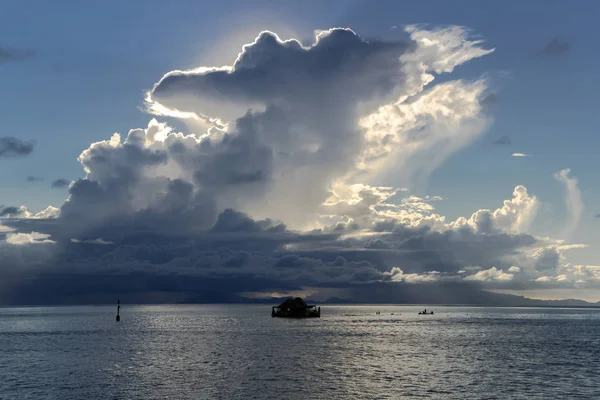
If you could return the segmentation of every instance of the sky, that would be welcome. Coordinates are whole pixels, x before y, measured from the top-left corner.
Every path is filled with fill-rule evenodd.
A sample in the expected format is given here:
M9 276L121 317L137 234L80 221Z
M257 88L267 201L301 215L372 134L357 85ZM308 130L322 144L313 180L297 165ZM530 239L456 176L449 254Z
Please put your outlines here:
M420 287L431 299L444 292L449 302L458 290L471 295L475 303L483 291L546 299L571 298L600 301L600 190L597 183L599 137L595 118L600 82L595 73L600 65L594 29L600 6L596 1L460 2L346 1L321 2L239 1L165 3L138 1L73 2L5 1L0 19L0 199L0 304L112 301L116 293L137 302L225 301L297 294L320 299L393 302Z

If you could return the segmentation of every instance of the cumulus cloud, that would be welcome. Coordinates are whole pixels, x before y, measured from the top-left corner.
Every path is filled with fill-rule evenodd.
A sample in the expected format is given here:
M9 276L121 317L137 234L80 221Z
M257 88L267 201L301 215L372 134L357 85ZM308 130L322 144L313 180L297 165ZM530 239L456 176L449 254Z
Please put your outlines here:
M566 225L563 231L563 237L568 238L570 237L578 225L582 215L584 206L582 200L577 178L570 176L571 170L568 168L557 172L553 175L555 179L562 183L564 186L566 207L568 212Z
M60 219L53 225L19 221L10 225L20 231L29 230L46 232L44 237L24 232L19 236L11 236L7 242L31 245L52 244L59 250L52 261L57 272L83 264L90 274L108 274L106 280L113 274L137 274L168 277L176 271L179 280L171 280L171 290L180 291L187 287L186 282L193 282L201 287L208 282L221 293L289 291L311 288L314 293L323 295L331 288L338 288L349 296L358 296L351 287L356 284L373 285L382 282L401 284L430 284L436 282L462 282L492 287L510 282L527 282L543 276L555 279L561 268L560 244L544 251L530 249L545 248L544 240L522 233L505 231L499 228L520 226L519 212L527 213L527 207L518 204L529 197L522 188L516 188L514 198L493 217L491 226L481 226L463 218L447 223L426 217L412 226L397 219L383 220L371 228L347 227L341 230L289 231L282 224L269 220L256 220L243 213L228 209L221 213L212 227L192 233L188 231L150 230L129 231L125 236L117 234L122 228L103 230L109 236L82 236L64 241L64 229ZM532 273L522 272L524 266L531 265ZM80 285L89 287L83 276ZM48 257L44 252L39 257Z
M6 241L8 244L19 245L33 244L46 243L55 243L49 239L51 235L37 232L32 232L30 233L8 233L6 236Z
M491 233L497 231L501 231L526 232L536 216L539 209L539 202L536 196L530 195L524 186L520 185L513 190L513 198L510 200L505 200L503 206L493 211L482 209L473 214L467 223L473 227L479 232L486 233Z
M396 171L401 169L394 161L410 158L416 152L424 161L432 153L437 163L423 163L421 182L450 154L481 133L488 120L478 116L485 90L485 81L469 82L458 81L435 86L429 92L422 91L435 80L435 75L452 71L457 65L491 52L480 47L481 42L468 40L468 31L458 27L429 31L409 26L410 42L392 42L366 41L348 29L336 29L320 32L312 46L306 47L294 40L283 41L271 32L262 32L254 42L244 47L232 66L219 68L203 67L187 71L171 71L159 81L147 98L151 106L191 113L225 121L235 120L250 107L262 111L245 117L250 121L261 121L253 136L269 146L271 155L259 159L269 161L269 168L262 167L253 176L266 178L266 195L274 200L266 211L263 202L246 197L243 205L228 204L257 216L285 218L288 225L295 227L315 225L314 212L328 197L329 188L338 181L348 181L358 173L376 173L383 168ZM292 213L286 205L292 202L301 204ZM429 146L428 137L439 137L438 143ZM413 178L416 173L406 172L407 180ZM415 143L410 149L405 145L407 140ZM406 148L406 156L397 153ZM406 114L408 122L401 122Z
M232 66L218 68L214 67L202 67L187 71L173 71L167 74L157 83L152 91L150 100L159 102L165 106L178 108L187 111L198 111L202 114L229 120L238 117L235 113L244 113L248 104L268 107L281 100L300 111L302 107L321 107L333 98L318 99L317 93L332 90L337 102L345 102L339 95L346 92L350 97L350 104L342 105L343 109L351 105L360 97L363 101L375 95L387 95L404 82L398 57L409 49L409 42L367 42L348 29L333 29L319 32L315 44L306 48L295 40L282 41L275 33L264 31L253 42L244 47ZM241 110L231 110L230 102L244 105ZM347 78L355 78L355 85L341 84ZM325 85L321 90L317 85ZM363 88L367 92L361 94Z
M477 273L468 276L464 278L465 280L480 281L491 281L495 280L504 281L511 281L514 277L513 273L508 273L498 269L496 267L492 267L492 268L484 270L478 271ZM516 272L514 267L510 267Z
M18 206L20 207L12 206L5 207L0 204L0 218L11 219L19 218L30 219L49 219L56 218L59 214L59 209L53 206L49 206L43 210L37 213L33 213L25 206Z
M275 232L280 231L285 231L285 225L280 223L276 224L270 220L255 221L247 215L231 209L227 209L219 215L215 224L211 229L212 232L220 233L231 232L246 232L271 231Z
M362 184L347 185L341 182L337 182L332 186L329 197L322 205L318 211L322 216L330 219L332 223L350 222L367 227L373 222L402 216L408 219L412 219L424 216L416 210L421 207L428 212L434 209L418 197L404 199L402 204L395 204L389 200L406 189L402 188L382 187L374 187Z
M17 138L13 137L0 137L0 158L5 157L14 157L25 156L31 154L34 148L34 142L27 142Z
M566 263L559 256L554 269L543 267L552 263L550 246L560 254L562 244L527 234L540 202L522 186L516 186L511 197L494 210L483 209L450 222L436 211L440 196L415 194L417 187L424 187L428 176L450 156L480 136L492 120L483 110L490 92L487 79L436 81L437 76L492 51L463 28L427 29L411 25L406 42L367 41L349 29L320 30L311 46L292 40L283 41L272 32L263 32L240 52L231 66L172 71L164 75L145 97L149 113L202 123L202 131L182 133L153 118L147 126L92 143L78 158L86 176L70 184L67 199L60 209L50 208L36 214L21 206L18 218L4 218L0 246L4 271L22 271L44 278L35 291L14 277L6 298L23 299L20 287L37 300L59 288L73 298L109 290L169 293L169 299L235 301L239 293L292 293L305 290L323 296L335 292L356 299L366 299L365 291L377 286L380 300L399 298L394 288L411 292L410 285L426 285L431 294L450 303L478 289L510 284L532 285L541 276L556 278Z
M391 280L395 282L406 282L410 283L425 282L437 281L441 279L440 273L436 271L430 271L420 274L416 273L408 274L404 273L401 269L397 267L393 267L391 271L383 274L389 275Z
M575 265L567 263L559 268L557 275L543 275L538 277L535 282L548 287L573 287L577 288L586 287L597 287L600 282L600 266L586 265Z
M52 219L57 218L60 214L60 209L56 207L52 206L49 206L39 212L32 215L31 212L28 217L34 219Z
M543 57L556 57L564 55L569 52L571 47L569 43L557 37L554 37L542 48L536 52L536 55Z
M551 247L541 248L537 250L533 253L534 265L535 270L539 272L544 274L550 272L556 272L560 266L564 258L557 246L549 246Z
M559 271L561 274L554 278L557 282L566 281L571 282L578 286L583 286L597 284L600 280L600 266L586 265L581 265L565 264Z
M212 185L215 191L228 191L229 206L263 217L285 218L287 223L297 227L314 222L314 212L326 198L331 184L354 169L364 143L363 132L355 125L358 117L376 106L397 97L406 87L407 83L400 56L411 49L411 42L367 42L349 29L335 29L320 32L312 46L306 47L294 40L283 41L272 32L262 32L252 44L246 45L230 68L201 68L188 71L174 71L167 74L156 84L151 94L151 101L172 109L183 110L227 121L235 121L235 128L222 140L213 142L218 151L206 157L206 166L196 172L195 177L201 185ZM244 190L244 204L236 204L235 197L229 193L233 190ZM264 205L264 197L272 199L267 210ZM291 202L299 205L292 210L287 206ZM246 112L248 107L259 110L251 113ZM245 183L235 189L231 183ZM252 188L260 192L257 199Z
M69 186L70 182L69 180L60 178L62 179L57 179L52 182L51 187L54 188L63 188Z
M22 214L23 214L23 209L19 208L20 207L11 206L3 207L5 206L0 206L0 217L9 218L14 217L12 218L17 217Z

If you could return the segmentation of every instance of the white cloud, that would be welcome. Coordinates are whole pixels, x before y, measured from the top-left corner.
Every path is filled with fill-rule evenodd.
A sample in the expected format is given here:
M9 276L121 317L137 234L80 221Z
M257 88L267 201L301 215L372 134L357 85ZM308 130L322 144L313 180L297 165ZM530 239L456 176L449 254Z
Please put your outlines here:
M246 113L248 106L259 112L251 118L260 122L255 133L273 152L272 168L263 198L254 198L245 193L243 202L236 202L237 195L227 193L225 206L240 209L260 218L274 217L297 229L318 226L316 212L327 199L327 189L337 185L353 185L359 182L374 187L399 185L373 185L368 180L399 169L392 161L417 157L422 161L417 167L416 159L404 164L402 170L409 181L418 173L421 184L451 154L481 134L490 120L481 115L479 100L487 86L486 80L446 82L423 91L434 79L434 74L451 72L458 65L491 52L481 48L482 41L470 40L468 32L462 27L428 30L412 26L408 30L417 47L408 53L403 44L361 44L354 32L347 29L319 31L314 45L307 47L292 39L283 40L271 32L263 32L239 53L233 66L221 67L201 67L186 71L177 70L166 74L146 97L150 110L159 115L198 119L214 118L225 125ZM354 58L361 61L342 68L328 60L333 51L321 52L321 47L333 48L355 42L352 52L368 52L368 56ZM261 82L241 77L255 68L267 69L269 73L260 75ZM380 130L389 131L393 128L394 140L382 136ZM370 114L360 125L364 129L357 129L356 120ZM269 128L273 116L282 121ZM236 129L228 129L230 138ZM382 80L390 83L380 88ZM321 64L323 70L313 74ZM288 205L293 203L297 205L292 210ZM263 61L277 59L278 63ZM266 208L265 196L270 199ZM361 178L367 172L371 177Z
M504 201L503 207L497 209L493 211L482 209L473 214L469 220L458 220L452 224L458 227L462 223L467 223L479 232L486 233L490 233L499 230L518 232L526 232L536 216L539 208L539 202L536 196L529 194L527 188L521 185L515 187L512 199Z
M6 236L6 241L8 244L17 245L35 244L46 243L54 243L54 241L50 240L50 236L51 235L37 232L33 232L29 233L8 233Z
M58 217L60 213L60 209L52 206L49 206L37 213L32 212L25 206L19 206L13 213L9 213L1 217L7 219L16 219L20 218L27 219L52 219Z
M347 185L339 181L333 184L330 193L330 197L322 204L320 212L325 215L332 216L346 216L355 219L369 218L378 211L374 208L378 205L383 204L391 197L398 193L402 189L397 189L390 187L372 187L368 185L360 184Z
M48 206L48 207L30 217L30 218L39 219L52 219L57 218L60 214L60 209L56 207L50 206Z
M0 233L3 233L12 232L16 229L9 227L5 226L1 224L0 225Z
M485 287L516 282L526 286L541 282L572 284L595 278L595 267L566 265L561 251L579 247L526 234L536 216L540 201L523 186L516 186L511 197L495 210L482 209L448 223L432 204L441 197L410 194L425 186L429 175L452 155L479 137L492 121L482 110L482 100L489 92L487 79L435 81L436 74L447 73L467 61L491 53L477 40L471 40L462 27L426 31L413 26L407 28L416 47L410 52L402 43L368 43L348 29L320 31L312 48L265 31L245 47L231 66L167 72L146 98L149 113L196 122L198 133L181 134L165 123L152 118L148 126L92 144L78 157L87 177L73 183L60 211L52 206L35 215L22 206L18 211L23 218L58 218L51 234L7 232L3 250L15 252L9 245L58 242L85 243L99 246L64 246L89 257L86 261L101 269L109 259L118 266L172 272L174 266L197 275L218 273L265 278L276 282L341 283L394 281L412 283L467 279ZM556 175L572 194L579 191L565 169ZM281 220L295 231L266 218Z
M470 34L466 28L459 26L451 26L446 28L429 30L422 29L417 25L409 25L406 29L412 37L419 45L415 53L406 55L407 58L414 57L424 62L430 69L439 74L443 72L452 72L455 67L473 59L492 53L495 49L482 49L483 40L468 40Z
M384 275L390 276L390 280L397 282L417 283L422 282L431 282L440 280L442 277L438 271L430 271L419 274L415 273L404 273L403 270L398 267L394 267L388 272L384 272Z
M584 265L579 265L567 264L561 268L562 274L557 277L557 280L566 280L574 283L579 285L600 282L600 266Z
M422 198L413 195L404 197L399 195L407 189L402 188L382 187L375 187L363 184L357 184L347 185L338 180L332 187L329 198L324 202L319 211L322 216L336 222L340 218L347 218L364 228L369 228L376 222L394 220L409 225L422 224L427 218L437 220L439 216L434 213L434 208L431 203L440 200L440 196L426 196ZM438 222L443 223L443 218Z
M560 250L564 250L581 249L586 248L589 246L586 244L571 244L567 245L560 245L556 247Z
M568 212L567 221L562 234L563 238L570 238L578 225L582 215L584 206L582 201L581 192L578 186L578 182L577 178L570 176L571 170L568 168L555 173L553 177L564 185L565 195L565 200Z
M504 200L504 206L494 211L493 216L496 226L501 229L510 230L518 232L524 232L528 230L536 215L539 207L539 203L536 196L530 195L524 186L520 185L513 190L513 198L510 200Z
M534 281L544 283L550 283L555 286L568 287L584 287L592 285L597 286L600 282L600 266L566 264L561 267L556 275L544 275L539 277Z
M530 156L529 154L521 153L512 153L512 157L526 157Z
M468 276L464 278L465 280L480 281L511 281L515 276L511 273L507 273L494 267L491 268L486 270L482 270L478 272L473 275Z
M423 188L431 173L437 169L448 157L480 136L491 123L491 119L483 114L479 100L484 94L487 87L487 81L479 80L474 82L458 81L451 81L436 85L416 96L405 98L379 108L376 112L362 118L359 123L364 130L367 144L361 156L361 164L365 165L373 175L388 177L419 190Z
M434 78L432 72L439 74L452 72L454 68L472 59L481 57L491 53L495 49L486 49L482 48L483 40L469 40L470 34L466 28L459 26L452 26L445 28L428 30L416 25L409 25L406 30L417 44L416 50L403 56L403 60L411 65L411 69L419 71L419 80L421 85L425 85L431 82Z

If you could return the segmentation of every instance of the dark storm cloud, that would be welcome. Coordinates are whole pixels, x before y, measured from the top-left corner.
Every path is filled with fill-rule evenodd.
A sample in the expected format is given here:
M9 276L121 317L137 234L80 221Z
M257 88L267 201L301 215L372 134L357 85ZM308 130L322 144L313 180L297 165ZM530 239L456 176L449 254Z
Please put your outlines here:
M561 259L561 255L555 247L552 247L541 250L536 256L536 260L535 265L536 270L544 273L549 272L556 271L560 264Z
M161 213L170 211L174 214L183 213L181 201L186 202L183 206L190 207L194 204L187 204L188 200L195 197L187 184L162 178L160 183L166 186L164 196L156 202L155 207L138 210L134 210L131 200L136 189L145 178L143 168L161 165L166 163L168 156L165 151L146 149L139 143L144 140L143 132L133 130L128 136L126 141L117 149L108 143L97 143L84 152L80 158L82 164L92 172L89 177L75 181L69 188L70 199L62 205L60 218L66 229L110 229L112 225L121 227L139 221L138 227L143 228L144 220L154 219L158 224L168 222L159 218ZM148 197L154 188L150 185ZM181 222L177 219L173 224Z
M0 206L0 217L11 216L17 216L23 212L17 207L11 206L3 207L5 206Z
M0 157L12 157L25 156L31 154L34 148L35 144L33 141L27 142L17 138L13 137L2 137L0 140Z
M113 303L116 295L124 303L142 304L161 303L233 303L248 301L237 294L246 290L259 291L267 287L279 287L283 290L298 290L298 286L292 284L286 285L266 279L255 280L251 277L222 279L218 278L172 275L158 275L145 272L103 274L44 273L37 275L26 275L14 278L30 281L28 285L20 287L6 285L0 293L0 303L17 305L62 304L86 304Z
M536 55L543 57L555 57L563 55L569 52L571 47L569 43L557 37L555 37L542 48L536 52Z
M272 221L268 220L260 221L256 221L252 219L247 215L231 209L227 209L222 213L220 214L215 224L211 230L213 232L221 233L226 232L255 232L267 230L275 232L285 230L285 225L281 224L274 225Z
M34 52L30 50L22 50L9 48L0 46L0 63L5 62L18 62L23 61L33 56Z
M501 146L510 145L512 144L511 138L507 136L503 136L499 138L492 142L492 144Z
M205 157L202 167L197 169L193 176L198 184L217 189L248 184L260 185L269 179L272 171L272 150L259 139L256 131L258 125L270 124L268 118L261 114L253 114L249 112L244 116L236 121L237 135L228 136L218 143L210 143L212 151L212 157ZM176 157L182 155L177 153Z
M154 87L152 95L160 98L168 97L172 94L190 93L194 95L213 96L217 98L248 100L260 100L270 104L280 98L290 99L290 95L301 101L314 97L314 90L302 91L301 82L311 82L310 89L314 87L315 82L339 82L339 76L353 76L368 80L371 84L370 90L376 93L386 93L398 83L391 80L391 76L396 76L399 63L398 56L410 48L408 42L397 42L365 41L348 29L336 29L320 39L317 44L309 48L303 48L298 41L281 42L272 32L263 32L252 45L245 47L233 66L233 71L215 70L200 73L174 72L168 74ZM336 87L336 92L350 90ZM353 82L353 84L360 87L363 82ZM368 69L374 74L363 74ZM387 74L390 79L382 79ZM288 93L291 88L295 93Z
M469 228L436 232L427 227L413 228L398 224L382 225L380 235L342 239L343 232L294 233L269 220L254 220L245 214L229 209L220 214L212 228L197 233L157 230L130 229L130 222L125 223L124 233L119 236L116 232L123 231L121 226L115 225L72 240L65 235L60 221L8 221L7 225L24 232L36 231L51 234L56 244L32 245L54 249L51 256L40 253L45 258L35 259L25 248L21 254L4 257L2 268L17 271L24 259L28 265L42 264L49 283L47 288L41 279L36 283L40 292L50 296L54 278L78 269L77 276L70 277L89 289L70 293L61 293L59 302L68 302L72 296L102 296L100 289L92 283L106 282L117 286L104 286L103 292L114 290L132 296L151 298L155 292L165 292L179 301L239 301L241 292L285 291L313 287L326 294L327 288L350 289L346 298L364 302L363 291L355 292L357 284L378 287L379 282L389 282L392 277L389 273L392 266L400 265L405 273L419 274L437 270L441 280L455 276L456 271L468 265L477 265L483 268L510 266L505 256L536 243L536 239L527 235L478 233ZM401 297L386 291L377 295L377 301L400 301ZM131 282L131 288L123 287L116 283L120 277ZM422 290L434 290L437 286L422 286ZM468 287L479 287L476 282L469 282ZM17 278L12 285L22 285ZM210 286L211 292L201 292Z
M173 108L222 118L229 122L227 134L201 139L174 133L153 119L148 127L90 145L78 158L87 175L69 186L69 196L56 220L2 220L3 225L16 230L6 234L25 243L18 246L0 242L0 282L10 290L0 290L1 302L12 303L23 301L42 303L114 301L115 294L142 302L159 301L239 302L241 293L297 290L311 286L324 293L332 288L348 291L344 297L363 302L371 290L376 301L415 300L416 291L404 282L461 279L455 273L465 266L509 268L509 256L536 243L532 236L501 233L484 212L473 227L449 228L412 227L395 222L380 223L373 232L353 221L305 233L288 230L278 219L295 226L313 221L318 209L330 194L331 183L355 169L357 157L364 148L364 133L356 126L360 116L397 98L409 84L401 56L412 50L413 44L366 41L350 30L336 29L323 34L311 48L304 48L294 41L281 42L273 33L264 32L242 51L232 68L169 72L153 87L152 100ZM442 292L441 285L419 286L420 299ZM52 243L27 244L26 239L33 233L50 235ZM479 287L477 282L464 282L462 295ZM452 296L439 294L429 298L451 303Z
M95 234L108 240L111 228L119 236L126 230L142 229L166 232L204 230L214 225L220 212L227 208L238 209L274 196L270 213L276 218L301 220L305 217L295 215L295 209L311 213L328 197L327 182L354 166L353 160L360 150L363 135L356 129L357 105L392 93L406 82L399 57L411 47L406 43L367 42L350 30L336 29L322 35L314 47L304 48L296 41L281 42L273 33L264 32L250 45L246 45L230 71L212 69L205 73L175 71L166 75L153 89L152 96L168 105L178 102L181 95L208 101L202 105L216 107L215 112L228 109L229 104L243 103L244 112L234 117L233 129L225 136L198 141L171 134L159 145L147 146L161 126L153 121L146 130L133 129L122 142L117 138L94 144L80 155L81 164L90 172L86 178L74 182L69 189L69 200L62 206L60 219L74 236ZM179 179L166 178L146 171L166 165L184 171ZM257 102L265 104L264 111L247 111L246 107ZM290 213L287 204L294 200L294 212ZM307 150L307 143L317 150Z
M454 273L466 266L473 265L489 268L493 266L511 266L503 259L507 256L516 254L521 249L534 245L538 242L533 236L525 234L510 234L501 232L491 233L479 233L468 227L463 227L456 230L434 231L428 227L414 228L397 225L386 234L361 240L348 239L341 242L347 244L347 251L338 253L349 259L355 257L354 252L358 249L369 249L370 261L376 265L400 265L403 271L409 273L420 273L434 270L445 273Z
M427 282L423 283L384 282L367 285L350 285L346 291L348 298L352 298L354 302L364 304L379 304L383 303L396 304L438 304L449 305L454 304L492 306L543 306L552 305L552 301L536 300L528 299L523 297L489 292L481 289L480 285L463 282Z
M187 170L192 170L196 185L210 189L217 201L227 195L226 206L238 209L264 203L264 198L277 198L271 204L269 216L296 225L303 223L329 195L327 188L330 182L354 168L356 159L364 147L364 135L357 127L359 107L362 113L392 100L408 84L401 56L413 49L415 43L367 41L348 29L334 29L323 33L311 47L304 47L296 40L282 41L272 32L262 32L253 43L245 46L233 65L228 68L203 68L187 71L173 71L165 75L154 87L148 99L150 103L235 122L235 128L222 140L205 140L194 146L185 145L174 139L168 139L170 157ZM291 211L287 204L294 204Z
M60 222L65 230L65 234L93 239L99 237L109 240L119 240L135 232L153 232L159 235L183 234L207 228L214 219L216 213L214 201L210 195L192 190L192 184L179 180L168 180L163 183L165 192L157 192L152 206L139 210L134 210L129 202L131 193L127 186L117 185L104 186L93 180L79 179L69 189L70 198L61 208Z
M52 188L63 188L69 186L70 182L69 180L60 178L53 181L51 185Z
M265 278L239 277L233 276L228 278L183 276L178 274L158 275L145 272L99 274L45 273L37 275L8 276L6 282L27 280L28 284L24 286L5 285L0 293L0 304L7 305L72 304L88 304L113 303L116 296L123 302L135 304L168 303L227 303L250 302L248 298L242 297L239 293L250 292L261 292L267 290L290 291L303 289L298 285ZM450 282L412 283L395 282L365 283L357 283L345 285L342 298L326 296L320 301L337 302L351 302L367 304L450 304L502 306L544 305L543 301L530 300L519 297L492 293L482 290L477 284Z

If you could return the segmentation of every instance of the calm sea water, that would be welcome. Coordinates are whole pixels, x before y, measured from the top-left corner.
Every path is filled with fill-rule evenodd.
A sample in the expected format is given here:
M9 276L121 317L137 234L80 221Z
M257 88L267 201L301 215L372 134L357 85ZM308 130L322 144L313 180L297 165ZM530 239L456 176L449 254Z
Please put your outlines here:
M359 399L438 398L501 399L600 398L600 311L575 309L541 309L433 307L436 315L420 316L416 313L421 307L391 306L323 306L321 319L293 320L270 318L270 306L124 306L121 323L115 323L115 307L0 308L0 399Z

